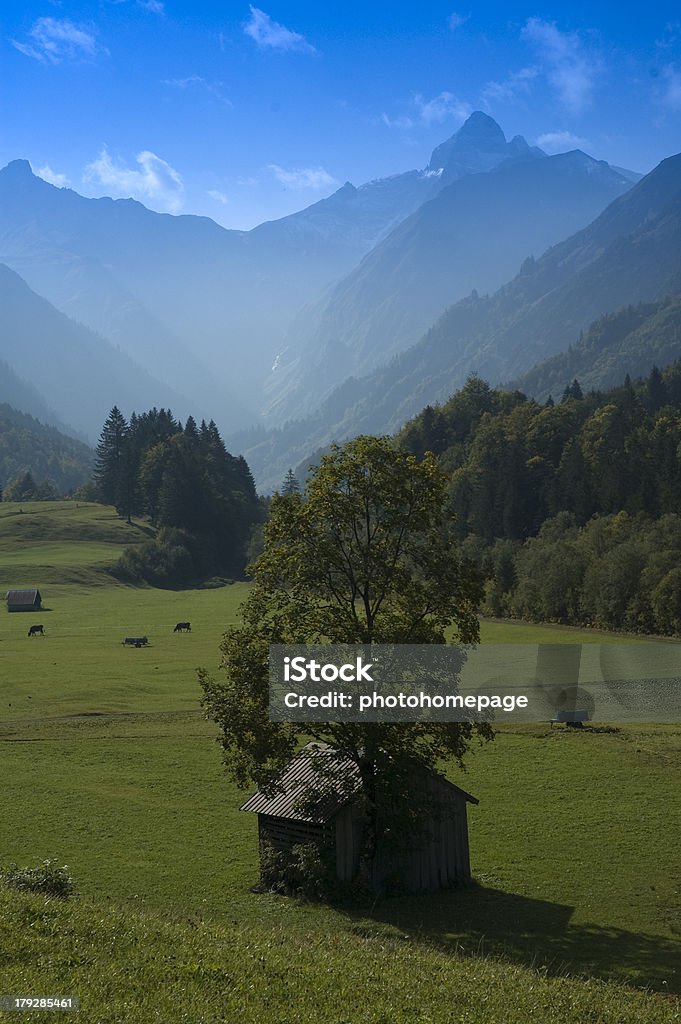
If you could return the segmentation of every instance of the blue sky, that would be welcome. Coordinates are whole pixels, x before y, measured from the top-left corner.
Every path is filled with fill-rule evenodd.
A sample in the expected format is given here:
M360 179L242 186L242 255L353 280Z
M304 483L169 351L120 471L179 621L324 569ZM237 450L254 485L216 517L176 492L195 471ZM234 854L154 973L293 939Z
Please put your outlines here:
M228 227L246 228L311 204L348 180L355 184L426 164L433 147L453 133L472 110L481 108L497 119L509 137L517 133L553 152L578 147L611 162L645 172L681 147L681 7L650 2L626 17L614 6L562 1L548 8L512 3L347 3L335 5L258 0L258 5L178 0L40 0L3 0L0 13L0 166L17 157L29 158L36 173L87 195L133 196L157 211L206 214Z

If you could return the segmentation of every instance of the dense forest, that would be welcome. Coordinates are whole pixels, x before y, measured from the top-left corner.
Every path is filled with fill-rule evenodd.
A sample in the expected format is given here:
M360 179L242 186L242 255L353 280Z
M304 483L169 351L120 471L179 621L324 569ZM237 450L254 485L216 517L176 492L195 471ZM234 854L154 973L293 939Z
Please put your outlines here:
M677 357L681 347L681 295L677 293L658 301L631 305L597 319L573 346L536 366L510 385L541 400L546 398L550 392L560 393L567 381L578 378L583 389L613 387L621 381L627 372L634 378L646 374L654 362L666 367Z
M93 453L88 446L61 433L56 428L46 425L29 415L18 411L9 405L0 403L0 488L6 500L36 500L68 494L86 482L92 471Z
M414 454L433 450L450 476L450 497L464 549L486 576L486 613L664 634L681 633L681 362L662 373L655 367L645 379L606 391L584 394L576 379L556 402L551 397L542 405L520 393L495 390L475 376L442 407L428 407L405 427L399 439Z
M115 570L124 578L145 580L160 585L180 584L215 575L241 576L248 560L248 546L254 527L263 515L249 468L244 459L228 453L215 423L202 421L199 427L190 415L184 426L167 409L154 409L141 414L132 413L129 423L116 406L106 419L97 448L93 498L114 507L130 521L133 515L146 515L157 529L155 537L126 551Z

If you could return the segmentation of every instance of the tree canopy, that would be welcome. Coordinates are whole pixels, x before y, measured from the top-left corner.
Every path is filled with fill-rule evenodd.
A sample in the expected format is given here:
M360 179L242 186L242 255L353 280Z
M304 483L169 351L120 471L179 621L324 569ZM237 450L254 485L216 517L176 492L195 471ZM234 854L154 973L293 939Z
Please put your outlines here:
M218 682L201 672L205 711L221 726L225 766L238 783L271 787L304 736L329 744L358 767L368 813L367 851L377 842L379 828L390 828L386 818L380 826L378 808L393 807L404 796L403 787L415 768L434 768L442 759L462 759L474 732L490 737L490 727L480 723L273 723L268 717L268 649L271 644L304 643L444 643L449 629L460 642L474 643L480 636L476 611L481 594L476 575L458 554L447 503L446 479L429 453L419 460L387 438L358 437L324 456L303 492L274 496L262 554L250 569L255 584L243 609L243 625L227 630L221 646L223 676Z
M97 448L95 479L99 500L115 506L129 521L132 515L147 515L158 531L156 539L126 552L118 568L123 576L146 579L157 584L174 584L221 573L234 577L243 573L251 531L262 515L251 473L244 459L228 453L215 423L202 421L199 428L191 415L184 426L168 410L155 408L141 414L132 413L129 424L116 406L106 419Z

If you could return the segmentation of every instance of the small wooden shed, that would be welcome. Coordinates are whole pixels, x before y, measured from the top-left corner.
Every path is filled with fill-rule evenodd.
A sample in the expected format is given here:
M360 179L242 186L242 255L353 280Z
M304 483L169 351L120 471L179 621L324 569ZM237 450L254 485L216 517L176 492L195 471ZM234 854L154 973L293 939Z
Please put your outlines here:
M270 796L259 790L240 809L258 814L260 850L267 845L287 853L296 845L312 843L335 854L336 875L340 881L352 881L358 875L363 823L360 799L360 777L356 765L332 749L309 744L289 764L280 778L277 793ZM428 797L422 830L398 849L379 844L371 869L371 886L381 891L390 879L411 891L434 890L468 882L471 876L467 821L467 803L478 804L477 799L435 772L428 772L415 791ZM326 759L320 772L318 757Z
M36 588L30 589L13 589L6 592L7 610L10 612L22 611L35 612L41 609L41 596L40 591Z

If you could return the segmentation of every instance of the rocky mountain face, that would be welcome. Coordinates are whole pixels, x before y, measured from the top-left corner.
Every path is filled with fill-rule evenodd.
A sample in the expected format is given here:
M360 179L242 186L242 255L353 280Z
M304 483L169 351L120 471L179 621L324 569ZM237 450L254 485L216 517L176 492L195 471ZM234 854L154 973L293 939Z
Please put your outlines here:
M578 151L546 158L522 142L505 143L500 129L494 132L478 121L481 131L480 163L499 157L503 161L486 172L464 175L446 186L399 225L332 289L328 297L294 326L287 351L283 352L268 382L267 418L273 425L282 424L297 413L310 411L348 375L365 375L414 343L447 308L475 289L480 293L493 292L516 274L525 259L536 257L595 218L611 201L631 188L631 182L622 174ZM465 153L470 154L472 130L468 122L457 135L466 137ZM456 144L449 147L456 167L460 167ZM499 144L485 148L490 137Z
M681 159L681 154L667 159L629 191L612 202L592 223L538 258L525 261L518 276L490 296L471 295L451 307L417 343L365 377L348 379L311 415L280 430L244 437L244 452L262 486L276 487L289 464L294 466L331 442L364 432L393 432L426 405L444 400L475 371L495 385L513 379L522 384L531 367L574 346L584 357L581 375L591 356L579 349L579 338L598 318L636 303L662 303L649 322L656 329L631 334L627 345L659 336L660 318L674 318L675 303L664 299L681 293ZM636 373L645 373L651 363L680 357L673 323L666 325L665 342L637 355Z
M467 120L461 128L448 140L436 147L432 154L428 167L428 172L440 174L447 185L463 175L487 172L508 160L545 156L544 152L537 147L530 147L521 135L516 136L509 142L500 126L491 117L480 111L475 111Z

